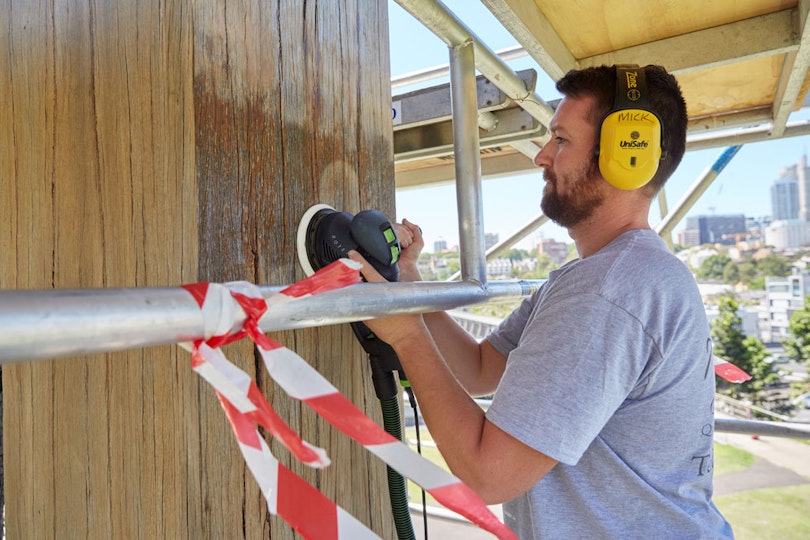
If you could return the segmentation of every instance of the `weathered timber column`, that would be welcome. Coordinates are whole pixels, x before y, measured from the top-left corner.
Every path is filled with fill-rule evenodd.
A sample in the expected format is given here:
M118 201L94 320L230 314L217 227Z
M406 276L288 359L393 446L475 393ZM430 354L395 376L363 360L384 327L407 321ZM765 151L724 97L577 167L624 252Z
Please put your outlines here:
M0 289L163 286L199 281L249 280L258 283L288 283L303 277L295 259L294 240L298 220L309 206L320 201L351 212L373 207L394 214L386 0L330 1L180 0L158 3L139 0L57 2L0 0L0 79L0 265ZM265 503L246 467L212 390L190 371L188 354L172 345L110 354L8 365L3 370L6 512L8 537L203 538L294 538L284 521L267 515ZM319 473L292 462L284 449L268 439L273 453L283 462L384 537L393 537L383 464L289 397L266 377L250 346L238 344L225 348L229 358L254 376L273 406L305 439L327 449L334 465ZM272 336L305 357L357 405L379 418L366 360L347 327L327 327Z

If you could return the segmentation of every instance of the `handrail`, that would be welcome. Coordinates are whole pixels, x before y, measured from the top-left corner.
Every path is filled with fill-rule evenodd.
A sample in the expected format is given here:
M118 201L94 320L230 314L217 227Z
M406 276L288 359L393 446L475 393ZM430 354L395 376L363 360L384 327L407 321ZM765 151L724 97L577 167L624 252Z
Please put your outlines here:
M449 64L443 64L432 67L403 74L391 78L391 85L392 89L399 88L432 80L448 76L450 72L450 68ZM505 62L524 57L528 55L527 51L520 45L517 45L494 52L498 57Z
M474 46L476 68L494 84L512 99L519 103L522 108L546 127L553 114L553 109L531 88L527 88L525 84L509 66L454 15L442 3L435 0L395 0L398 4L431 31L451 48L455 48L469 42Z
M156 288L0 291L0 364L20 361L107 352L131 348L183 342L203 338L205 329L201 310L191 295L182 287ZM259 322L263 331L285 330L344 323L392 314L442 311L485 301L493 298L529 296L537 287L537 281L491 281L485 286L471 282L364 283L325 293L274 305ZM268 297L284 288L280 286L261 286L262 295Z

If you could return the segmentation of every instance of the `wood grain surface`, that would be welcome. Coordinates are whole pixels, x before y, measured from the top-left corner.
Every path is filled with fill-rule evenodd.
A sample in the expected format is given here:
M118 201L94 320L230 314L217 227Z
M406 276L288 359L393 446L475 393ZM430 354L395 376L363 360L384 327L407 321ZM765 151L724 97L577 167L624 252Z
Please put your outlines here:
M177 286L188 282L246 280L261 284L284 284L303 277L295 255L295 234L299 218L312 203L327 203L341 210L379 209L394 216L387 17L385 0L312 1L210 0L20 1L0 0L0 219L0 288L13 289ZM247 470L213 391L190 371L188 353L169 346L3 366L6 513L8 538L294 538L291 528L268 513L259 489ZM284 393L267 377L249 344L227 346L228 357L256 378L271 404L304 438L327 449L334 465L319 473L294 463L283 448L269 440L274 455L385 538L393 536L383 464ZM278 333L272 336L304 357L361 408L380 420L366 359L347 326Z

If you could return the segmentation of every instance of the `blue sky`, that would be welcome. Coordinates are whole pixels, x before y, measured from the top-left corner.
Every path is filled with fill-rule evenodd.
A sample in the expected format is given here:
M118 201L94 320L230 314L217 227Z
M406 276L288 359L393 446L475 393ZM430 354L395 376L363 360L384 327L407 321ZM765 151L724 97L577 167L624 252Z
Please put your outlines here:
M810 151L810 135L744 145L687 215L743 213L747 216L758 217L770 214L770 186L784 168L797 163L800 157ZM499 233L501 241L539 214L543 183L539 170L509 178L485 179L483 183L485 231ZM446 45L397 4L389 0L392 77L415 71L448 63L448 51ZM397 221L406 218L420 225L425 233L426 251L430 251L434 241L443 238L452 246L458 243L457 215L454 186L440 186L431 188L404 190L397 193ZM443 0L445 5L453 12L494 52L518 44L480 2L471 0ZM690 186L721 154L724 148L687 152L679 168L665 187L669 208L673 208ZM509 63L514 70L534 67L540 73L536 92L547 101L559 97L552 83L528 56ZM571 242L566 232L552 223L548 223L517 247L530 248L538 234L562 241ZM661 218L655 201L649 222L654 226ZM794 113L790 120L810 118L810 112L806 108L799 117ZM419 88L414 86L395 89L395 93L400 94ZM447 82L438 78L420 86L430 86ZM676 234L685 224L685 219L675 230Z

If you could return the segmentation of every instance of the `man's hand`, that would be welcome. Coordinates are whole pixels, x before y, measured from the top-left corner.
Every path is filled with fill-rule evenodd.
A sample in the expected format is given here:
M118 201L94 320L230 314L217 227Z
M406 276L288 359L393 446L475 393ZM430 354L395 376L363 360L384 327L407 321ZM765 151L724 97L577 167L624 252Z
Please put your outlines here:
M392 224L399 238L400 246L402 250L398 264L400 272L400 280L406 282L420 281L421 277L418 270L417 264L419 256L424 246L424 241L420 228L406 219L400 224L398 223Z
M393 315L363 322L381 339L396 349L397 345L408 340L424 338L428 331L421 315L417 314L405 314L401 315ZM373 283L388 282L358 251L352 250L348 254L349 258L361 264L361 272L367 282Z

